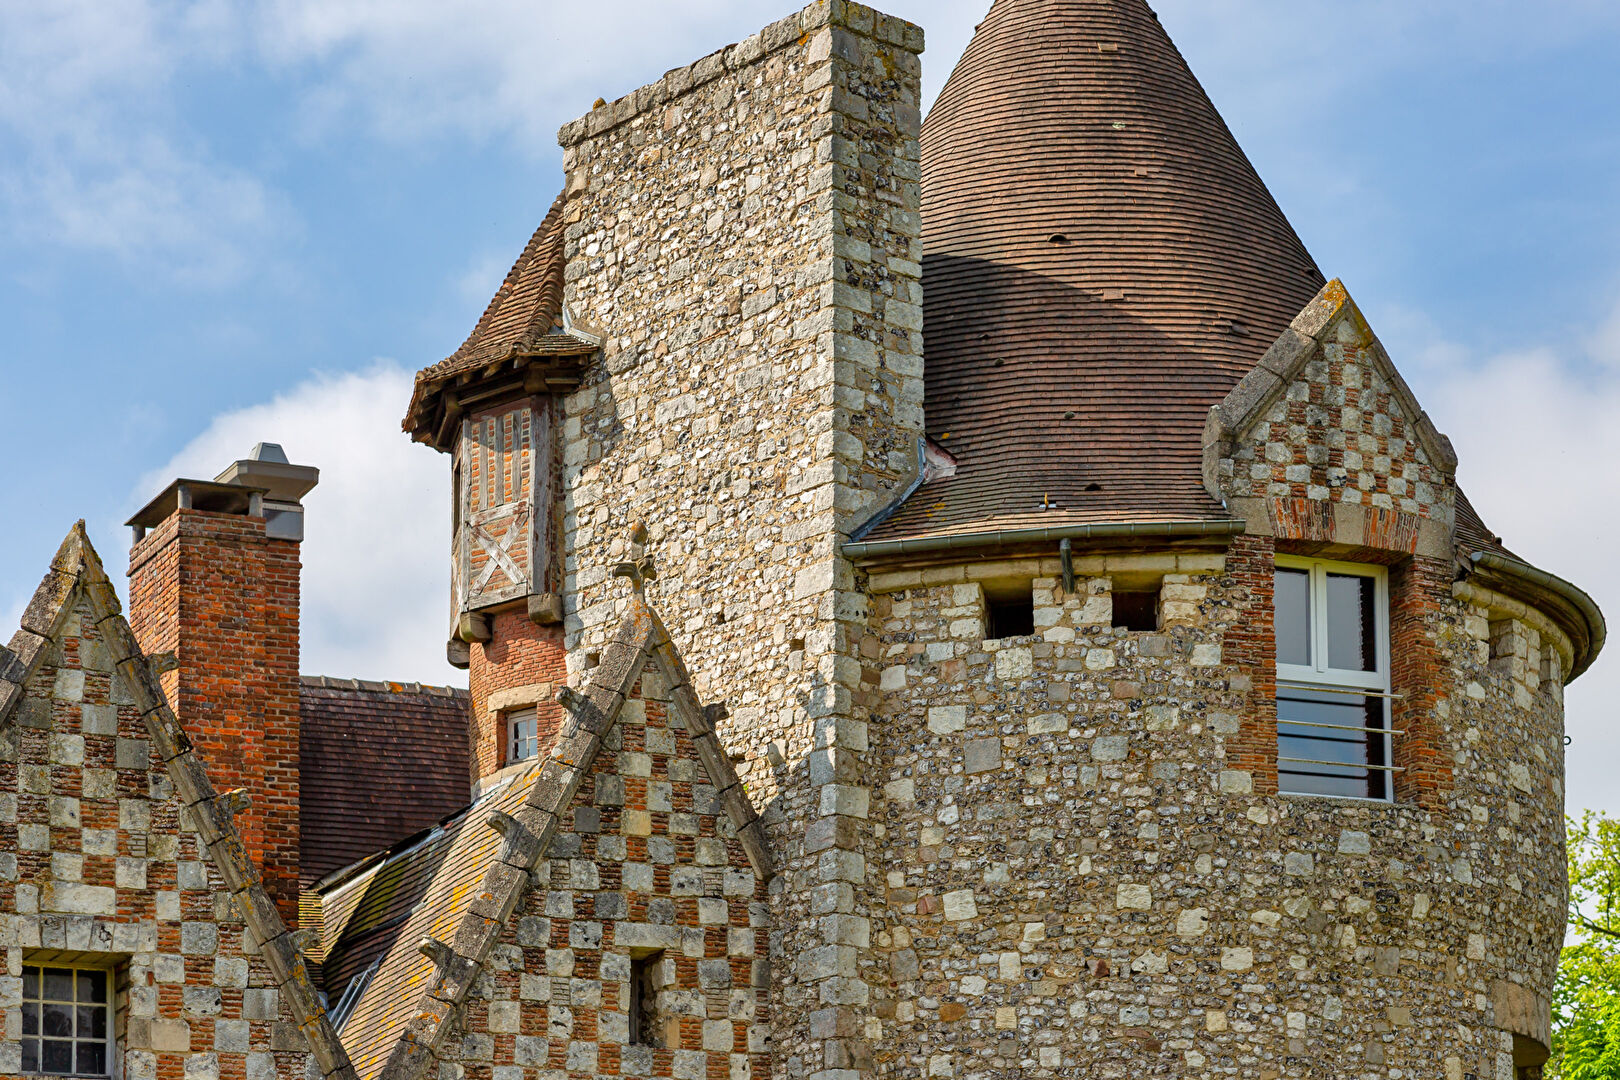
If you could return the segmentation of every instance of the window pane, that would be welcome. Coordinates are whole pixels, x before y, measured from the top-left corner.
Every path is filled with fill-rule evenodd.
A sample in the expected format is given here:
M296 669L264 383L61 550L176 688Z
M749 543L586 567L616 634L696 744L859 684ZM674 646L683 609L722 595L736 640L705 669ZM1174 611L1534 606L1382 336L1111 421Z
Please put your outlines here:
M1371 672L1377 670L1375 621L1376 615L1375 579L1365 576L1328 573L1327 578L1328 666L1335 669Z
M47 1003L43 1007L43 1034L47 1036L72 1037L73 1033L73 1006L65 1004Z
M105 1007L93 1005L87 1006L82 1005L78 1007L77 1027L76 1034L78 1038L104 1039L106 1035L106 1019L107 1011Z
M27 1002L22 1009L22 1034L27 1035L39 1035L39 1012L40 1006L35 1002Z
M74 972L70 969L46 968L44 972L43 998L47 1000L62 1001L74 1001L73 984Z
M1370 696L1289 689L1278 692L1278 751L1279 787L1283 792L1364 798L1385 798L1387 793L1387 773L1366 766L1387 764L1384 700Z
M42 1043L41 1064L42 1071L57 1073L71 1073L73 1069L72 1053L74 1044L70 1041L55 1041L47 1040Z
M1279 568L1275 571L1275 586L1274 593L1276 656L1278 664L1311 665L1310 612L1310 576L1308 571Z
M22 1070L26 1072L37 1071L39 1067L39 1039L23 1039L22 1043L23 1053Z
M24 968L23 979L23 996L28 999L39 999L40 976L38 967L29 966Z
M78 1064L77 1071L81 1074L104 1075L108 1072L106 1058L107 1046L105 1042L81 1042L77 1044Z
M81 969L77 974L78 980L78 1002L106 1003L107 972Z

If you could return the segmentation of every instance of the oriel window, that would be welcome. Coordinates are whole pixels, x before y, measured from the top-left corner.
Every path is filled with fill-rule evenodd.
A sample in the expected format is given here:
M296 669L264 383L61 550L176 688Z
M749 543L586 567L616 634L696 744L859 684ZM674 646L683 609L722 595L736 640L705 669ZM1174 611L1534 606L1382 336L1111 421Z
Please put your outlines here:
M1277 556L1274 589L1277 684L1279 790L1286 793L1384 800L1391 799L1393 773L1390 716L1387 574L1383 567Z
M99 968L24 964L21 1039L23 1071L76 1077L105 1077L110 1075L110 1038L112 1015L110 971Z

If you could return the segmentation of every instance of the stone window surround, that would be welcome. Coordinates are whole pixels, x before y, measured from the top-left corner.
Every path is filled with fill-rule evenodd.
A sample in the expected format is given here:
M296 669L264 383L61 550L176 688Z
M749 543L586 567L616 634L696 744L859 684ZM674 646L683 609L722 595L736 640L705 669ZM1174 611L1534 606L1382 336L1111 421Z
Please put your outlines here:
M1371 694L1384 694L1383 722L1386 733L1392 729L1391 638L1391 614L1389 577L1386 568L1377 564L1328 559L1277 552L1274 561L1275 569L1306 570L1310 572L1312 641L1324 649L1323 632L1328 612L1317 608L1323 597L1319 580L1332 573L1372 578L1376 584L1375 599L1376 673L1351 673L1316 664L1317 670L1311 671L1305 666L1277 664L1277 683L1318 684L1335 689L1362 689ZM1365 797L1372 802L1393 802L1395 797L1395 779L1400 773L1393 736L1387 733L1384 737L1384 761L1392 766L1384 785L1386 793L1383 797ZM1279 794L1303 797L1359 800L1355 797L1279 790ZM1273 593L1273 614L1276 601Z

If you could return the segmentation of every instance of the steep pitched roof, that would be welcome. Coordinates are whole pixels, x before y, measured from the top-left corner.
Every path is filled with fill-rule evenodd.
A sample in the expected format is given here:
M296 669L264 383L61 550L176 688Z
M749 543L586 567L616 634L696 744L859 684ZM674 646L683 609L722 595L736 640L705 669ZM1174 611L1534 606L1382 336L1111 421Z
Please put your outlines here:
M470 784L467 691L454 688L305 676L300 683L300 873L306 888L330 873L402 841L466 807Z
M567 327L562 303L565 265L564 196L560 194L509 272L464 343L447 358L418 372L403 428L419 441L439 443L445 416L443 392L460 379L485 371L492 375L506 363L521 370L538 358L549 371L551 383L577 384L577 360L595 350L598 340Z
M196 829L226 888L260 946L261 955L290 1014L306 1038L323 1076L355 1080L353 1070L319 1000L303 955L308 938L303 932L290 932L263 885L262 877L233 821L242 793L217 793L182 726L167 703L158 678L123 614L120 602L80 520L69 532L23 615L20 629L0 652L0 735L11 725L26 681L38 670L81 596L87 601L103 643L145 723L152 756L161 762L185 809L189 827Z
M1325 280L1147 4L1140 0L996 0L923 125L921 146L927 432L959 462L954 476L927 482L865 540L1088 522L1224 518L1199 479L1200 437L1206 413L1257 361Z
M436 830L334 888L325 898L326 967L331 988L374 963L378 966L344 1026L344 1042L361 1077L411 1080L424 1075L523 894L572 800L643 670L653 664L670 688L672 706L692 737L696 752L757 874L768 878L772 871L761 823L713 729L714 715L700 704L668 631L638 593L583 692L562 695L569 716L548 755Z

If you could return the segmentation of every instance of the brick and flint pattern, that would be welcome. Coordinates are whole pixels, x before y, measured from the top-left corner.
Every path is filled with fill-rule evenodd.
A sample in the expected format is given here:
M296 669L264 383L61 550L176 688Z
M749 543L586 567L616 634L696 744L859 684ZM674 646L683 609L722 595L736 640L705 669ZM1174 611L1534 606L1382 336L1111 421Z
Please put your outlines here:
M651 529L661 576L648 590L671 624L704 696L730 705L727 741L767 820L780 875L774 888L776 1060L787 1076L866 1068L868 986L849 970L866 940L868 871L857 835L866 813L867 703L857 686L867 605L836 545L907 482L915 470L923 394L918 196L920 29L842 0L815 5L563 129L567 179L567 305L577 325L605 335L602 355L563 406L567 641L574 664L600 644L620 613L605 580L627 522L641 519Z
M984 641L981 586L959 567L876 578L868 679L883 696L881 823L888 908L871 932L888 990L874 1007L885 1026L878 1072L897 1077L1291 1075L1513 1077L1505 1011L1549 991L1563 926L1561 711L1556 679L1543 678L1534 632L1448 599L1416 611L1410 634L1426 639L1437 658L1427 710L1435 746L1454 773L1429 805L1363 803L1261 794L1241 744L1252 700L1272 657L1256 655L1252 622L1269 623L1269 590L1254 589L1267 544L1245 536L1201 571L1185 555L1083 560L1075 595L1064 596L1056 576L1037 577L1035 637ZM1138 573L1156 560L1163 577L1163 628L1150 634L1111 627L1111 573ZM1054 559L1021 572L1055 574Z
M20 969L37 950L60 951L82 963L111 966L117 974L117 1038L122 1049L122 1075L130 1080L268 1080L306 1075L308 1047L200 837L184 824L183 802L151 741L135 694L115 668L115 656L83 595L77 595L0 737L0 927L7 963L0 1002L5 1006L6 1034L0 1045L0 1073L18 1075L21 1063Z
M672 718L665 680L649 670L640 679L640 691L627 700L533 878L534 884L496 946L469 1000L455 1068L468 1080L527 1080L585 1074L707 1080L769 1080L770 1070L768 999L769 910L766 893L719 802L717 788L704 770L685 725ZM655 956L656 1022L640 1044L630 1041L631 959Z

